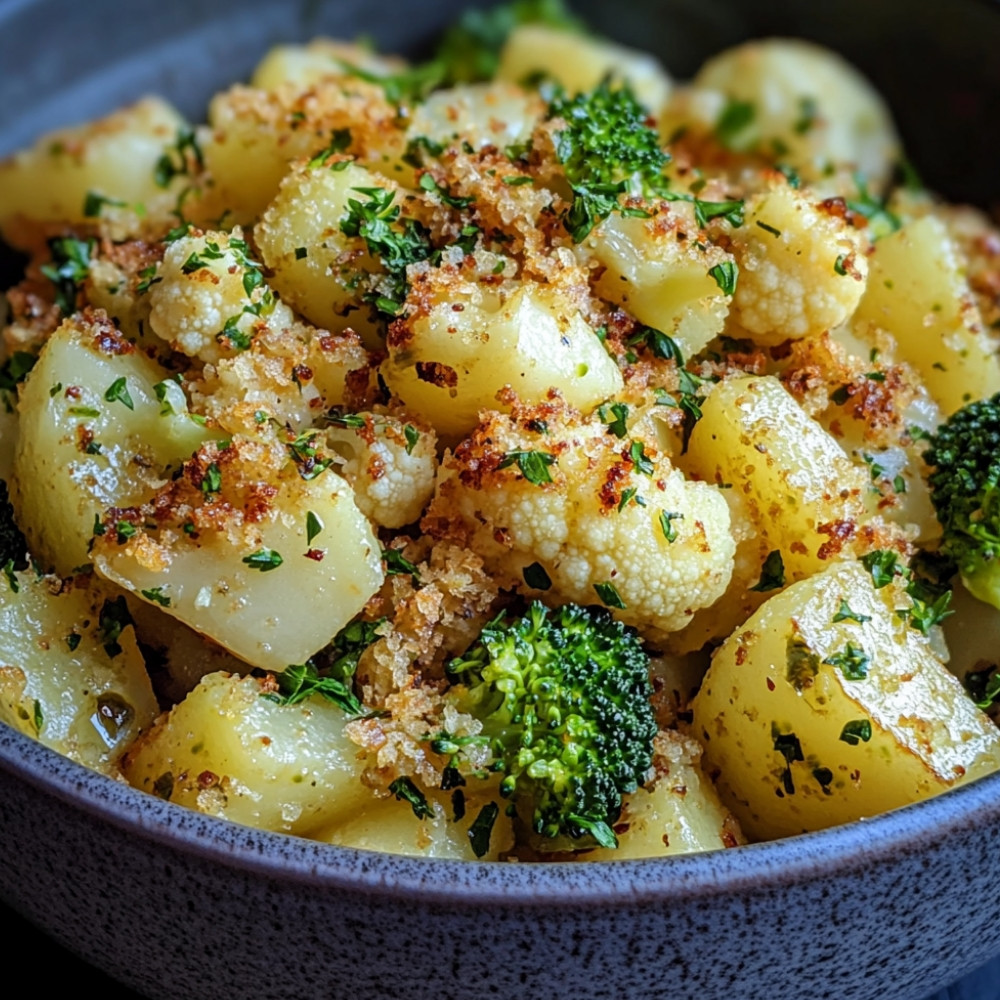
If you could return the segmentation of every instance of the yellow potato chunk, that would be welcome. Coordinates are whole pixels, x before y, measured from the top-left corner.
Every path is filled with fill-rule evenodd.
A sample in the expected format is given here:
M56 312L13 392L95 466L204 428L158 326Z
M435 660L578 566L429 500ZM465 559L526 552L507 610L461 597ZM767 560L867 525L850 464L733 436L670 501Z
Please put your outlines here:
M405 149L404 129L381 87L353 77L333 77L318 81L303 92L295 86L280 87L274 92L238 86L216 95L209 106L209 127L200 132L205 162L215 184L210 194L216 218L225 211L230 222L252 223L272 201L282 179L294 161L334 149L360 157L377 165L397 158Z
M514 846L513 820L504 813L504 804L497 794L489 797L472 786L464 788L464 812L460 819L455 820L455 807L449 793L426 792L426 800L433 815L418 817L409 803L391 798L372 800L361 813L335 825L329 830L315 835L317 839L337 845L402 855L467 860L498 861L501 854ZM492 826L487 851L479 857L474 852L470 838L470 829L484 807L491 803L497 810L497 817Z
M123 602L118 603L96 588L78 587L28 572L6 573L0 578L0 720L81 763L106 773L113 773L120 753L155 719L158 708Z
M734 137L731 144L740 149L759 149L769 154L780 148L780 160L793 166L812 181L823 176L830 166L852 168L879 186L887 181L899 154L899 143L885 102L863 76L836 53L802 40L771 39L740 45L710 59L696 75L693 88L717 92L751 107L750 123Z
M685 357L695 354L722 330L729 307L729 298L710 271L732 264L730 256L717 247L699 249L690 238L690 222L678 213L667 211L650 220L613 214L585 241L585 246L606 269L595 287L599 294L623 306L642 323L668 334L676 341Z
M124 340L102 311L88 311L68 318L46 343L36 365L21 389L19 427L10 494L34 557L63 577L87 561L96 516L111 506L127 506L138 502L162 482L162 476L188 458L211 434L190 417L182 388L160 367Z
M260 680L219 673L209 675L127 753L121 768L134 787L196 810L262 829L305 835L332 821L350 818L373 805L373 792L360 782L363 765L343 729L348 717L338 706L316 697L295 705L279 705L273 699L273 687Z
M377 54L362 45L326 38L316 38L304 45L277 45L270 49L255 69L251 78L251 86L265 90L274 91L288 85L298 90L303 90L331 76L349 76L347 66L356 67L367 73L378 75L389 75L405 68L405 62L398 58Z
M751 518L760 533L766 551L780 551L788 580L800 579L822 569L828 560L839 555L835 539L861 521L865 513L862 497L867 486L864 473L852 464L836 440L804 412L774 377L733 377L716 385L702 407L703 415L692 431L687 455L682 459L686 471L709 482L727 483L742 494Z
M380 264L368 254L363 238L345 235L339 225L347 217L350 200L366 201L356 188L379 187L391 189L394 185L359 165L349 163L341 169L301 164L288 175L254 233L265 264L274 272L270 282L284 299L316 326L338 332L350 327L363 335L371 346L378 346L377 329L370 307L360 301L356 286L358 276L382 270Z
M499 79L519 83L539 73L543 73L561 85L571 95L594 89L609 75L615 80L627 82L638 98L654 114L665 104L673 84L660 63L651 55L604 40L540 24L528 24L516 27L509 36L502 50L497 75Z
M112 519L103 535L94 540L93 559L98 573L165 610L254 666L276 671L305 661L357 614L383 581L379 545L367 520L358 509L349 486L331 470L301 474L292 461L282 461L278 445L268 446L235 437L223 450L209 445L185 469L188 486L181 480L163 487L149 508L141 509L131 532L122 533ZM145 509L160 511L160 521L151 527L145 519Z
M542 402L551 387L557 387L568 403L586 412L619 391L624 383L616 364L576 308L557 292L543 286L509 283L500 292L490 286L470 283L442 270L424 270L417 279L418 296L426 290L430 303L426 311L395 325L387 344L389 354L381 369L389 388L445 437L459 437L477 424L480 409L498 409L497 392L509 384L523 402Z
M164 197L164 189L156 185L156 164L176 139L178 131L186 126L182 117L168 103L156 98L146 98L101 120L42 136L33 147L0 164L0 224L19 214L35 221L85 222L84 205L89 192L149 209L152 203ZM172 204L183 178L174 179L167 196Z
M719 773L718 790L751 839L773 839L849 822L925 798L1000 768L1000 733L966 696L959 683L934 655L930 642L895 613L911 602L894 583L876 591L869 573L858 563L843 563L791 587L771 599L718 650L693 705L695 736L705 745L705 767Z
M855 315L889 332L895 338L900 359L912 365L923 379L929 392L946 417L971 400L989 397L1000 390L1000 367L993 346L982 331L978 309L974 303L958 252L943 223L935 217L927 216L904 226L901 230L878 241L869 262L870 275L866 292Z
M714 787L700 766L701 749L696 741L671 731L660 732L654 744L656 776L651 783L626 796L622 813L615 826L619 843L617 848L598 848L579 855L582 860L622 860L673 855L732 847L745 842L734 817L722 804Z

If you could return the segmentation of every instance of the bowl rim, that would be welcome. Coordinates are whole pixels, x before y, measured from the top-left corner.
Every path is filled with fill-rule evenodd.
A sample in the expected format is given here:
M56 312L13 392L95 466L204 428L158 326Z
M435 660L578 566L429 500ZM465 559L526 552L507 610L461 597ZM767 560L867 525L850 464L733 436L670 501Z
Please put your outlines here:
M252 828L164 801L70 760L28 736L0 722L0 770L71 807L134 837L252 875L311 886L314 891L351 890L378 897L410 898L462 907L480 907L486 902L545 909L661 904L798 884L846 876L905 855L943 849L956 834L1000 824L1000 771L932 797L867 819L786 839L700 853L621 861L509 863L413 857L331 845L291 835Z

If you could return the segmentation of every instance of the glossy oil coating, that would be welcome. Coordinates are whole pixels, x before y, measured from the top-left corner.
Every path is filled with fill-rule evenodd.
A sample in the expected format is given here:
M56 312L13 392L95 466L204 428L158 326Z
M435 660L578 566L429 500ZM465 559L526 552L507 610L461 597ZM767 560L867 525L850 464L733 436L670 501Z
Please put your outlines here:
M262 833L187 812L85 770L0 726L0 896L68 946L150 997L335 1000L468 1000L471 996L702 1000L819 1000L823 998L918 1000L1000 951L1000 897L994 885L1000 837L1000 775L870 821L800 838L701 856L589 865L478 865L383 856ZM207 94L248 71L270 41L372 31L386 48L426 40L463 5L454 1L421 4L418 24L410 6L378 0L325 4L218 1L209 12L195 2L74 5L62 0L0 0L0 152L22 145L43 129L99 114L143 91L163 91L198 118ZM997 181L974 151L1000 106L1000 10L992 2L843 2L821 11L813 3L650 2L578 5L598 28L664 54L679 74L689 73L707 53L756 34L803 34L839 48L864 67L896 103L908 145L930 181L956 197L985 198Z

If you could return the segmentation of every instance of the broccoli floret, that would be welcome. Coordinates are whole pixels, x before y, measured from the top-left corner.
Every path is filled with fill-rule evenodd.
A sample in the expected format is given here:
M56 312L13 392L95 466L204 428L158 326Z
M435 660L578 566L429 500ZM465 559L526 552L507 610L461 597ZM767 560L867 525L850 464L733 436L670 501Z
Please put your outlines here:
M648 124L648 114L628 86L612 86L605 80L593 91L570 98L560 94L549 105L547 117L563 119L568 126L555 134L556 152L575 197L563 221L575 242L581 242L596 225L619 207L618 197L627 192L645 195L666 193L666 183L661 172L670 158L662 148L658 132Z
M943 531L941 551L956 563L967 588L977 598L1000 608L1000 453L1000 393L990 398L971 403L954 413L930 439L930 446L923 456L933 468L929 478L932 502Z
M27 565L26 555L27 545L25 538L15 521L13 508L9 500L8 489L5 481L0 480L0 566L10 566L17 569L25 569Z
M604 608L568 605L552 610L535 601L523 617L494 619L463 658L453 661L448 669L470 685L460 696L461 707L481 720L495 758L493 769L504 774L500 791L542 839L541 849L554 850L592 845L618 846L612 825L620 816L623 794L634 791L644 780L652 760L652 740L658 731L650 701L649 661L634 630L615 620Z

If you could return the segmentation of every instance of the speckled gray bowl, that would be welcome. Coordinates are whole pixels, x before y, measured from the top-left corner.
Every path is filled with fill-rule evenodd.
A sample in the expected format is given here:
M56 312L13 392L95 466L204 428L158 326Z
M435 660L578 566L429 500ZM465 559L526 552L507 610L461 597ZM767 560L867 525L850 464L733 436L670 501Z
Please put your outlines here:
M870 821L793 840L671 860L581 865L479 865L406 859L335 848L241 828L196 815L92 774L0 725L0 897L67 946L150 997L326 1000L469 1000L482 997L731 1000L919 1000L1000 951L1000 775ZM419 45L454 14L460 3L320 3L178 2L164 4L0 0L0 152L26 143L40 130L107 110L140 91L162 91L198 118L207 94L248 71L270 41L368 31L387 47ZM846 51L891 97L913 156L932 183L954 195L987 202L995 192L996 173L983 148L1000 115L1000 13L994 3L878 2L748 4L679 0L673 3L592 5L587 15L606 32L662 52L678 74L689 73L706 54L746 37L777 32L812 37Z

